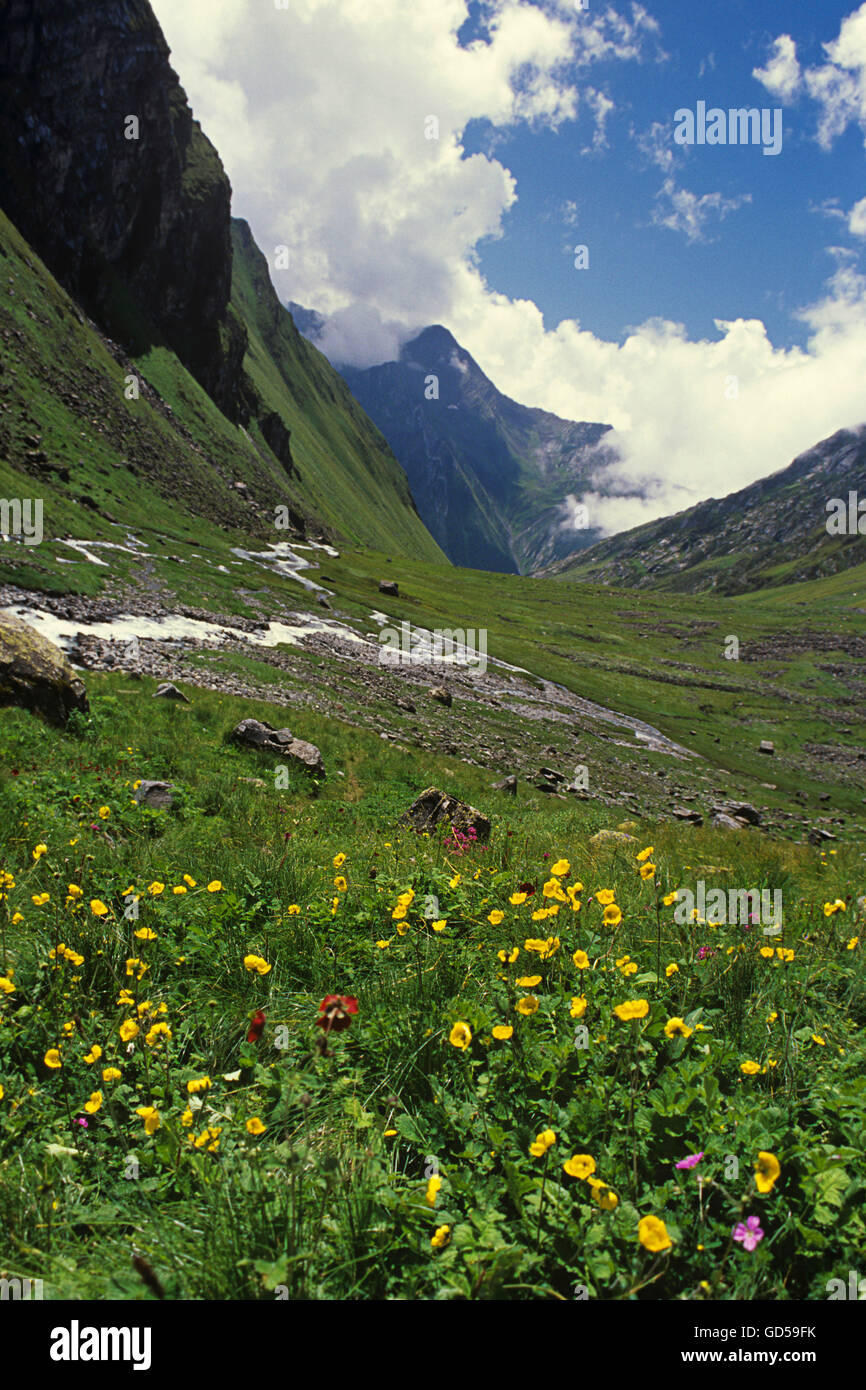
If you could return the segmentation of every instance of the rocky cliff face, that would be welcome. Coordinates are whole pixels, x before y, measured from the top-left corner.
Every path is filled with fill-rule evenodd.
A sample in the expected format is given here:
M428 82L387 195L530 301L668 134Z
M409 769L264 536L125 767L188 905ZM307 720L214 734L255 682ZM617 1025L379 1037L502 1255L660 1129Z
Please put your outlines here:
M6 0L0 24L0 180L4 209L55 274L108 332L138 353L159 336L169 344L228 416L243 421L246 414L240 383L247 333L228 305L231 288L230 185L217 154L193 118L183 90L169 63L169 50L147 0Z

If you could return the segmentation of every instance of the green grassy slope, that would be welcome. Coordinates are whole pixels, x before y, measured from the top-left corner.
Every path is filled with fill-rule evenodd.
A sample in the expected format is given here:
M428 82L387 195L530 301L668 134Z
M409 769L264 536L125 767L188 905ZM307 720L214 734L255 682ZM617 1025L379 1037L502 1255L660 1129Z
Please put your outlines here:
M403 473L336 373L311 349L300 349L297 365L286 351L280 371L267 357L254 323L251 332L251 367L269 402L293 429L292 448L302 478L294 476L265 443L254 419L248 431L228 421L171 350L148 332L140 338L150 344L134 359L100 333L53 277L6 217L0 212L0 340L3 349L0 382L0 497L43 499L45 535L121 541L127 528L170 551L208 541L224 546L285 539L274 527L275 508L285 504L317 530L319 503L333 532L361 543L372 538L396 555L412 553L445 560L415 514ZM78 586L42 547L13 546L0 549L0 577L25 587L55 589ZM137 309L115 282L115 311L135 338ZM139 399L127 399L128 376L139 377ZM249 485L246 499L233 486L239 479ZM98 577L91 571L84 585L91 590ZM292 387L286 381L295 369L299 378Z
M385 549L392 544L398 553L412 553L426 559L447 561L416 513L406 476L377 428L372 424L327 359L299 334L288 311L280 305L270 281L267 262L253 240L247 222L233 218L233 279L232 302L250 337L245 367L253 384L267 408L276 412L291 432L291 452L296 471L295 485L307 508L332 529L355 543Z

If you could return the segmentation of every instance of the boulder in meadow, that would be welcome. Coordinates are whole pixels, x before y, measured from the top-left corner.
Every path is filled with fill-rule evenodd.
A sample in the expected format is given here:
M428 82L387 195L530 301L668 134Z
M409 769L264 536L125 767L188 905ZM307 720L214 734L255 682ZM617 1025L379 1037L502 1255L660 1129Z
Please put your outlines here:
M62 650L25 621L11 615L0 614L0 705L13 705L39 713L55 724L65 725L73 711L87 713L89 706L85 687Z

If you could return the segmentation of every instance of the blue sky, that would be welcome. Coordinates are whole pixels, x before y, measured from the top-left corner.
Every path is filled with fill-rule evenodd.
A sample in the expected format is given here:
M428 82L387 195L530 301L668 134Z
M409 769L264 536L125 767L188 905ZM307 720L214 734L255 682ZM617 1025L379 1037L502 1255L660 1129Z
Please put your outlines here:
M585 13L571 0L293 0L285 8L255 0L152 0L195 113L216 146L232 181L234 213L248 219L280 297L319 309L328 321L319 345L332 359L362 366L392 359L408 337L430 323L444 323L504 393L569 419L610 423L621 461L601 479L612 497L591 489L580 499L602 531L612 532L749 484L841 428L854 428L866 419L866 2L738 0L697 5L665 0L591 0ZM702 102L722 108L782 109L783 145L776 157L757 146L673 144L675 112ZM589 269L574 269L573 247L589 248Z
M594 66L591 80L616 102L606 124L607 146L591 154L582 153L593 141L592 112L584 111L555 131L521 127L505 135L488 121L473 121L463 140L468 153L491 149L516 177L518 201L503 217L503 238L483 241L478 265L491 286L512 297L530 297L541 309L548 329L569 317L606 338L621 341L626 330L657 314L684 323L693 336L711 334L714 318L761 317L775 343L784 346L806 342L807 330L791 313L816 298L833 267L827 244L858 248L843 222L819 210L832 204L847 210L865 193L862 133L851 128L826 152L815 143L815 109L800 104L783 108L783 152L774 158L751 146L676 148L676 177L697 195L719 192L727 199L752 198L721 218L710 214L698 240L652 222L663 174L641 151L635 138L658 122L673 127L674 110L705 100L708 107L774 107L777 103L751 72L764 64L772 40L782 28L796 37L800 61L809 65L821 62L821 43L835 38L851 6L832 0L735 0L698 6L661 0L649 7L660 27L659 42L668 60L626 64L613 61ZM476 4L459 36L465 44L486 32ZM571 252L576 243L589 246L590 271L575 274Z

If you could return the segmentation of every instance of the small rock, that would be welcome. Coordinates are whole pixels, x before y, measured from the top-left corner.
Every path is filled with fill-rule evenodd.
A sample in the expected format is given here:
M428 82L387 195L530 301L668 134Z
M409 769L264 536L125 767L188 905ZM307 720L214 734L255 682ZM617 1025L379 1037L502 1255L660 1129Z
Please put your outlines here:
M703 825L703 817L700 812L681 806L674 806L671 812L672 816L681 821L689 823L698 826Z
M501 791L512 796L516 796L517 788L517 778L513 774L507 776L502 782L495 784L493 789Z
M765 740L760 742L758 750L761 754L774 755L775 751L774 743L771 741Z
M379 592L394 597L399 597L399 590L398 583L394 581L381 580L378 586Z
M166 809L171 807L174 802L172 791L173 783L156 780L142 780L134 793L135 801L152 809Z
M429 787L420 794L400 819L400 823L411 825L417 832L428 831L443 823L458 830L465 835L473 827L478 842L483 843L488 840L491 828L491 821L474 807L434 787Z
M161 697L190 704L190 700L171 682L167 682L160 685L154 693L153 698Z
M830 832L818 827L813 827L809 832L808 839L811 844L816 845L826 841L834 841L838 838Z
M762 817L762 813L749 803L732 803L726 808L729 814L741 820L745 820L750 824L757 826L761 825Z
M449 708L452 706L452 697L450 691L443 687L432 687L429 691L430 696L435 700Z
M711 822L712 827L717 829L740 830L744 828L742 824L726 813L718 810L713 816Z

